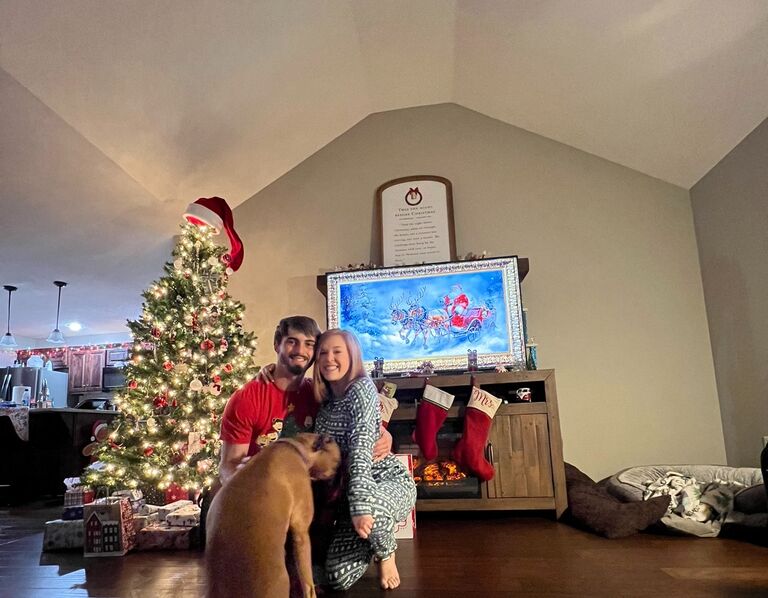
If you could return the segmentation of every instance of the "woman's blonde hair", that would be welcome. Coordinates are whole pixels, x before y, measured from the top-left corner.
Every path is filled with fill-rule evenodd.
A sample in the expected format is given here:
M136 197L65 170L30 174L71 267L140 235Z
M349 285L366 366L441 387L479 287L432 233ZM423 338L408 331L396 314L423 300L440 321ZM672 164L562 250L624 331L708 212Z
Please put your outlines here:
M315 350L315 364L313 373L314 391L316 402L321 403L330 397L332 394L329 383L325 380L317 364L317 358L322 348L323 343L333 336L339 336L343 339L348 351L350 359L350 367L342 380L345 390L354 380L368 375L364 367L361 348L357 339L353 333L340 329L330 329L320 335L316 343Z

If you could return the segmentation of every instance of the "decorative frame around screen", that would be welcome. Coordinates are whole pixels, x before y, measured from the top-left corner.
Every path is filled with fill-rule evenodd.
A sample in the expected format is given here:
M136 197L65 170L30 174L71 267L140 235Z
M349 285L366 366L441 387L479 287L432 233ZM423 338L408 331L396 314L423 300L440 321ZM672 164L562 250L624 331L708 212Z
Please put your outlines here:
M413 371L424 361L431 361L435 370L464 370L467 366L467 350L476 349L478 367L493 367L500 363L513 369L525 370L525 349L522 319L522 304L517 260L517 256L470 261L327 273L327 314L328 328L342 328L355 333L361 345L366 369L372 369L375 357L384 358L384 373Z

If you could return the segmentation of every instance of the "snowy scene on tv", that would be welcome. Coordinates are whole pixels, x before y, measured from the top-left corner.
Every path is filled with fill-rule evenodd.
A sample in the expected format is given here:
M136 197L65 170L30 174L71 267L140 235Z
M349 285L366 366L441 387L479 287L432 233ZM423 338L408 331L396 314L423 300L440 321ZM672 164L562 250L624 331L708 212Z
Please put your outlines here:
M377 357L392 360L444 357L466 355L467 349L476 349L479 354L508 353L512 348L507 333L507 314L502 270L490 270L481 272L447 274L423 277L339 284L339 327L354 332L360 341L365 361L370 361Z

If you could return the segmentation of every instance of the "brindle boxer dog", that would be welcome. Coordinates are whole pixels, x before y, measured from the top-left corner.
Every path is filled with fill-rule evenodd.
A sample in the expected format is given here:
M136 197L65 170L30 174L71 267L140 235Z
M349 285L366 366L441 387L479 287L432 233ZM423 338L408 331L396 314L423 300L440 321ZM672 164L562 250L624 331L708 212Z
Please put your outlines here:
M295 559L304 597L312 598L316 596L313 582L309 530L314 511L311 481L333 478L340 463L340 450L331 438L314 434L299 434L294 438L278 440L263 449L240 470L216 493L207 517L206 562L208 598L260 597L267 598L288 598L291 586L285 563L286 533L291 532Z

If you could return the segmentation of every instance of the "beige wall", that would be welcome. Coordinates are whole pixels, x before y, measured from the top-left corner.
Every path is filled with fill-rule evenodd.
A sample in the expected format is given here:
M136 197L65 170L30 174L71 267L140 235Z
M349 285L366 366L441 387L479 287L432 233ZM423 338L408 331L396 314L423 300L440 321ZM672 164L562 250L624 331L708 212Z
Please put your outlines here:
M724 462L725 455L691 211L687 191L452 104L443 104L371 115L239 207L234 214L247 251L244 266L232 280L232 292L246 302L248 324L261 337L261 358L271 361L271 335L278 318L295 312L311 314L324 324L324 299L315 287L315 276L338 265L370 261L375 188L389 179L415 174L436 174L453 182L458 253L488 251L489 256L517 254L531 259L531 271L522 286L532 333L540 344L540 366L556 369L565 458L596 478L635 464Z
M728 463L739 466L758 466L762 436L768 436L768 209L768 121L764 121L700 181L691 189L691 195L719 393Z

